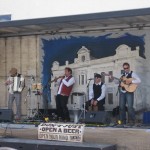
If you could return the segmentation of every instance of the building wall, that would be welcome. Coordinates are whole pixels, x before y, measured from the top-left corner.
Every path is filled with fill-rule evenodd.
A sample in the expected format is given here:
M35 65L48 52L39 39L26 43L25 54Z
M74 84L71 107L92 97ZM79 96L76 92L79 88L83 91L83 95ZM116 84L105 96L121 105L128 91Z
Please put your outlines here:
M0 106L2 108L7 108L8 96L7 87L3 84L9 75L9 70L13 67L17 68L19 73L23 74L25 78L26 84L26 86L23 92L22 93L22 114L26 115L30 108L29 102L35 101L35 97L32 93L32 90L30 96L27 96L27 94L29 90L30 85L32 81L30 80L32 75L33 75L39 83L40 76L39 73L40 72L39 65L39 40L38 36L19 36L21 37L16 37L0 38L0 69L1 67L0 74L0 80L1 84L0 89L0 95L1 99ZM14 104L14 108L15 110L15 106Z
M11 67L16 67L20 73L24 74L26 81L26 87L22 94L22 112L25 116L26 114L33 116L32 110L37 108L37 103L39 102L40 108L43 108L42 104L42 100L41 96L36 96L34 92L32 92L32 85L34 82L38 83L45 82L45 75L48 79L49 76L43 72L43 64L45 61L45 59L50 59L45 56L44 49L45 44L43 41L43 39L49 42L49 41L60 38L70 38L70 36L77 36L75 37L83 36L87 36L93 35L98 36L114 33L110 36L113 38L119 37L125 33L129 33L133 35L137 35L142 36L144 35L145 49L145 53L146 59L141 59L137 58L137 59L130 60L131 68L138 73L142 81L139 88L136 93L135 98L137 97L142 100L138 103L134 104L140 108L145 108L150 109L150 105L149 101L150 95L149 91L150 83L149 79L150 71L149 65L150 63L150 50L149 52L150 44L150 33L149 29L138 30L134 30L130 29L131 30L125 31L96 32L80 33L70 33L70 35L63 34L59 35L28 36L23 36L15 37L1 38L0 41L0 80L1 84L0 89L0 95L1 99L0 106L2 108L7 108L7 103L8 95L7 88L3 84L7 77L8 77L8 73ZM78 68L78 74L82 74L83 73L87 74L87 79L93 77L93 73L95 69L99 69L99 66L93 66L93 72L88 72L88 66L84 68L84 72L82 68ZM111 61L111 63L107 63L103 62L105 65L104 69L112 69L111 66L117 68L122 65L123 59L118 66L117 62L114 66ZM55 75L62 75L63 73L64 65L61 66L59 72L55 72ZM55 107L54 99L52 99L50 107ZM46 69L48 73L51 71L50 64ZM35 77L36 81L31 80L31 76ZM83 87L79 85L78 90L83 89ZM57 56L55 56L55 61L59 61ZM73 73L77 68L78 67L74 67ZM31 93L28 93L29 88L31 89ZM48 53L52 53L50 48ZM82 92L86 92L86 87ZM55 93L58 91L54 90L53 93ZM113 75L118 76L118 73ZM70 64L68 61L67 63L69 66ZM74 92L79 92L75 90ZM71 46L71 50L73 50L72 48ZM92 64L91 69L92 71ZM98 71L101 72L101 70ZM111 44L110 47L111 49Z
M132 71L133 69L136 73L137 71L136 65L137 66L139 66L139 61L143 62L144 60L143 58L139 56L139 47L135 47L137 48L131 52L131 48L124 44L119 46L116 50L116 54L113 56L103 58L99 59L90 59L90 50L83 46L80 50L79 48L77 59L76 57L74 63L70 64L66 61L66 65L62 66L59 66L58 62L54 61L52 69L54 77L58 76L64 73L61 71L63 71L65 67L69 67L73 69L73 74L76 80L72 93L69 100L69 109L73 109L77 108L80 109L84 103L84 98L82 94L82 92L85 96L87 102L88 98L88 89L92 87L94 75L96 73L102 74L103 76L102 80L103 80L103 78L107 88L106 93L106 98L105 109L110 111L114 108L119 105L119 94L117 94L118 90L118 84L114 82L109 82L109 78L108 76L110 71L114 74L112 75L116 77L119 79L121 75L122 65L125 61L131 64ZM140 96L136 97L136 95L141 89L140 85L135 93L135 106L136 110L144 108L143 107L143 103ZM53 83L52 82L51 88L52 94L51 92L52 102L55 106L55 100L54 100L57 93L54 91L57 91L59 84ZM112 93L112 97L109 98L109 97ZM80 99L80 101L77 100Z
M43 36L40 38L52 43L53 41L63 39L67 39L69 43L69 41L72 37L79 38L82 36L85 37L93 37L104 36L110 34L111 34L109 37L118 39L126 34L130 34L134 36L139 36L143 37L143 45L145 53L144 51L141 57L141 49L139 48L140 53L133 55L129 53L125 53L121 56L123 57L118 56L118 59L116 55L115 61L111 59L114 57L107 58L109 57L98 58L92 61L88 61L84 63L83 62L81 66L79 63L74 63L78 61L77 59L72 58L64 61L64 64L61 63L61 58L56 56L53 62L56 61L55 63L55 67L52 67L53 76L52 80L55 76L57 77L65 73L63 71L66 66L73 68L73 74L78 82L79 78L78 76L82 74L86 74L86 79L92 78L95 72L100 73L105 70L107 72L112 70L116 70L114 72L114 76L119 77L120 77L120 71L124 62L129 62L131 66L131 69L137 73L140 77L142 81L142 82L137 89L135 93L135 101L134 106L138 112L150 109L150 105L149 100L150 96L149 91L148 93L150 83L148 79L150 72L148 65L150 62L149 57L150 53L149 49L150 45L149 39L150 41L150 33L149 28L141 29L143 30L135 29L130 29L122 31L117 30L115 31L100 32L96 31L97 32L77 33L70 33L66 35L62 34L62 35L57 34L55 35L49 35ZM114 98L116 97L116 99L113 105L108 106L108 102L107 104L106 102L107 108L112 110L114 107L118 105L118 96L116 96L117 88L115 84L111 83L110 85L106 83L108 87L108 92L109 92L113 90L113 94ZM55 107L55 96L57 92L58 85L54 83L52 83L51 88L52 93L51 102L51 107ZM87 93L87 88L86 88L85 84L84 86L80 85L76 86L76 84L73 89L73 92L82 92ZM132 49L132 51L136 50L140 44L140 43L137 42L134 49ZM72 56L74 53L74 48L70 46L71 52L72 50ZM65 51L63 56L59 52L58 55L59 56L63 57L65 55ZM122 42L118 46L124 44L124 41L120 41ZM41 48L44 52L45 51L44 46ZM99 61L99 64L96 65L96 61ZM109 45L110 50L112 45ZM106 52L105 48L104 50L103 48L104 53ZM134 43L133 39L131 39L132 41L130 41ZM81 44L80 49L81 47L86 45L82 45ZM87 79L86 84L89 83ZM70 103L71 101L71 96L69 102ZM49 48L49 54L51 50ZM70 63L70 61L73 61L73 63ZM61 48L62 44L62 42L60 46ZM55 50L57 51L57 46ZM70 108L73 106L69 106ZM59 41L58 44L59 46ZM63 47L62 50L63 52ZM76 55L77 57L77 52Z

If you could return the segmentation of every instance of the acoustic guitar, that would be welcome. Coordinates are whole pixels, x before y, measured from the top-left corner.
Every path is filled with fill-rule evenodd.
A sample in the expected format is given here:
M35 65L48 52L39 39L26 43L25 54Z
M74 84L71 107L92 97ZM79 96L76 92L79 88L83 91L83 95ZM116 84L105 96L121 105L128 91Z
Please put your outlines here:
M114 79L118 80L120 82L119 86L120 84L120 87L122 87L128 92L134 92L137 88L138 85L133 83L127 84L129 82L133 82L131 81L135 79L134 78L130 78L122 77L120 79L118 78L105 73L104 71L102 74L102 75L109 76Z

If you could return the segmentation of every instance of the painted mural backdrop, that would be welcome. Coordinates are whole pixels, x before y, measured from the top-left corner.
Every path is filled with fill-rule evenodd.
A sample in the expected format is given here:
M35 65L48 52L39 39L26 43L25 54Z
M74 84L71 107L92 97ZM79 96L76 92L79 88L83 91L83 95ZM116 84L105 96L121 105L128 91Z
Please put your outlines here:
M138 36L127 33L119 37L112 37L112 33L101 36L58 36L54 35L53 37L51 36L48 38L41 37L42 47L42 49L44 53L43 58L42 64L43 68L42 72L43 76L43 85L47 85L48 81L51 80L52 72L50 71L52 66L53 61L58 61L60 65L64 65L66 60L68 60L70 65L73 62L77 55L78 50L83 46L84 46L90 50L91 56L92 56L97 59L115 55L116 51L115 51L118 46L122 44L125 44L132 48L131 49L131 50L135 50L137 46L139 46L140 52L139 51L141 57L146 58L144 54L145 54L145 50L144 45L145 45L144 38L145 35ZM50 102L50 93L49 88L44 88L44 92L48 94L49 100Z

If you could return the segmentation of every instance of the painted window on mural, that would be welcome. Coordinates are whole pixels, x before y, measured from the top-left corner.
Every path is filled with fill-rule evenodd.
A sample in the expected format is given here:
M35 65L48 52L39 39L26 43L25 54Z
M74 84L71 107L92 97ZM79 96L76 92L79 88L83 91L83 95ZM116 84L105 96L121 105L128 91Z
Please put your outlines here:
M108 75L109 74L111 76L113 76L113 71L109 71ZM113 80L114 79L108 78L108 82L112 82Z
M108 104L113 104L113 93L108 93Z
M81 59L82 62L86 61L85 60L85 56L83 55Z
M85 81L85 75L81 75L81 85L84 85L85 84L84 79Z

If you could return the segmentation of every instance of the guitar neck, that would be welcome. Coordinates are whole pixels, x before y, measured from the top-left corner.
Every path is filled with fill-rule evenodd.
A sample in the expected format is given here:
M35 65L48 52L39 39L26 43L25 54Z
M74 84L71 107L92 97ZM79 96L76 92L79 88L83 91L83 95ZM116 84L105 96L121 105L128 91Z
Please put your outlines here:
M117 80L120 81L120 79L116 77L112 76L113 77L112 78ZM102 75L109 76L111 76L111 75L104 73L102 73Z
M122 80L116 77L112 77L115 79L119 81L120 81Z

